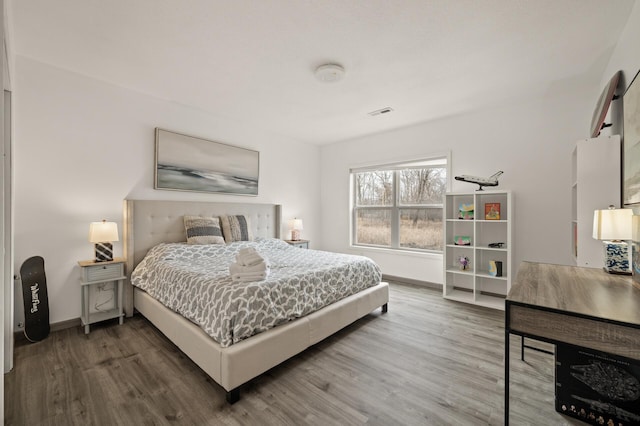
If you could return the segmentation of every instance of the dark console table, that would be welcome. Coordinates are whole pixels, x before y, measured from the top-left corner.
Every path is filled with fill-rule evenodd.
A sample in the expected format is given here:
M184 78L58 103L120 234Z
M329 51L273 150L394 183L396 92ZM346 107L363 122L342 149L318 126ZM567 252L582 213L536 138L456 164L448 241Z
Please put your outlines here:
M524 262L519 267L516 278L507 296L505 310L505 382L504 419L507 426L509 419L509 389L510 351L509 339L511 334L555 344L567 344L595 350L640 361L640 285L627 276L611 275L599 269Z

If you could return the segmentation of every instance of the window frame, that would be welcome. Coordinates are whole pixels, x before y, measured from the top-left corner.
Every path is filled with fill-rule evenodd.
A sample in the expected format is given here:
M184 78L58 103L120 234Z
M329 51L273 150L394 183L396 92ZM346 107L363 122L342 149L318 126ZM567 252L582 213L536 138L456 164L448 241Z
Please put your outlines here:
M444 212L444 196L439 204L400 204L400 183L399 174L403 170L443 166L446 172L445 185L445 193L450 191L451 185L451 162L450 153L441 153L407 160L388 163L377 163L353 167L349 169L350 187L350 246L356 248L364 248L388 250L396 252L414 252L421 253L442 254L444 247L440 250L405 247L400 246L400 233L401 229L400 220L402 210L409 209L427 210L436 208ZM355 175L359 173L377 171L375 170L393 171L392 184L393 190L392 205L357 205L357 192ZM358 212L368 210L391 210L391 228L390 245L369 244L357 242L357 226Z

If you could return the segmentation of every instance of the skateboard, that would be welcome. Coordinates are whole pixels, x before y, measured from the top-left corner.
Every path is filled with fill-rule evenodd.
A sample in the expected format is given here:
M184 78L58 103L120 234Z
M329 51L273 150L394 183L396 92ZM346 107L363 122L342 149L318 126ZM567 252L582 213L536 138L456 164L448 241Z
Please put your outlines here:
M612 100L618 99L615 94L622 72L621 71L617 71L604 88L597 102L593 115L591 126L591 137L593 138L598 137L602 129L612 126L610 124L605 124L604 122Z
M21 266L20 275L22 284L25 320L24 334L30 342L37 342L46 338L50 332L48 299L46 279L44 265L44 259L38 255L27 259Z

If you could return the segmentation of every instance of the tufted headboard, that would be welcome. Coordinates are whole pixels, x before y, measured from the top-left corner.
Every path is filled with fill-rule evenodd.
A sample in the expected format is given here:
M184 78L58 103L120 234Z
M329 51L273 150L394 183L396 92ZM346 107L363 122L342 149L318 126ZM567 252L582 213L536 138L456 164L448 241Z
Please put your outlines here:
M162 242L186 242L186 237L183 219L183 215L207 216L238 215L242 214L247 216L254 236L280 238L281 212L281 206L276 204L234 203L177 201L139 200L124 200L123 211L123 245L126 262L127 281L124 287L123 302L126 315L130 317L133 313L133 289L129 280L131 273L135 267L144 257L150 248Z

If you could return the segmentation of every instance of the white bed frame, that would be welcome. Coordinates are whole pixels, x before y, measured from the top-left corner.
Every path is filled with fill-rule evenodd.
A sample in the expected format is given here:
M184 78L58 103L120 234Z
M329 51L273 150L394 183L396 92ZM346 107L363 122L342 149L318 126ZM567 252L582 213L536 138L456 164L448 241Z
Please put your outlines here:
M251 337L229 347L223 348L206 334L200 327L162 305L143 291L132 286L129 279L132 271L151 247L162 242L181 242L186 240L183 222L183 215L215 216L243 214L248 216L254 236L280 238L281 206L271 204L226 203L138 200L124 200L123 235L127 275L124 294L124 308L127 316L132 316L135 309L151 322L214 380L226 390L226 399L230 404L239 400L239 386L315 344L379 307L386 313L389 295L387 283L383 282L304 317Z

